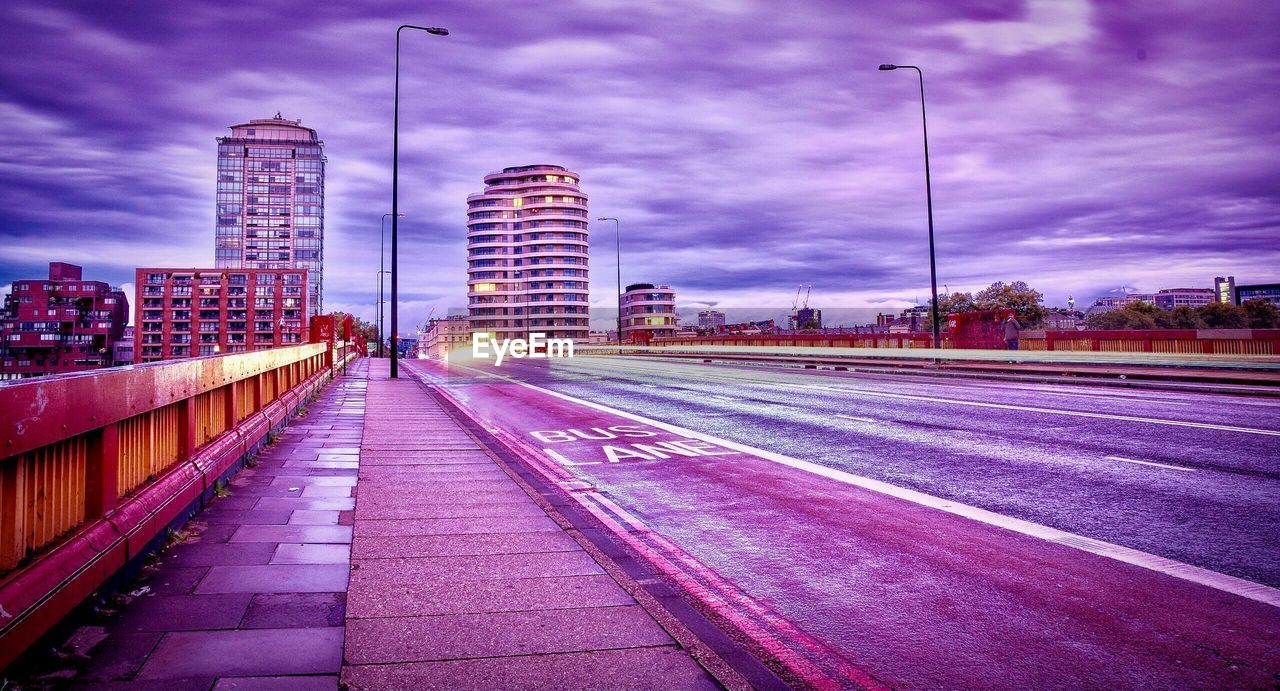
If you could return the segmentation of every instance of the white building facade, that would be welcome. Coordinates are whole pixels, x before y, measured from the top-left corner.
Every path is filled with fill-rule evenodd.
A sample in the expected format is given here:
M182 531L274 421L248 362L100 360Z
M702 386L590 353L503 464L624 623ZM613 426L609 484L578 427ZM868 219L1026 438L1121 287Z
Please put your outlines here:
M468 321L472 332L489 332L494 339L525 338L529 332L540 332L550 337L586 341L589 334L589 259L587 195L580 190L578 174L558 165L536 164L508 168L484 176L485 191L468 197Z

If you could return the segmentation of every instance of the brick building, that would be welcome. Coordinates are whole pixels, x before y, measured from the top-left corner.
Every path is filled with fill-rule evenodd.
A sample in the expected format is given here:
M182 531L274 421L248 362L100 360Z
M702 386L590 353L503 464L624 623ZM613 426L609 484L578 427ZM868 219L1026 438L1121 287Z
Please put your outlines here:
M58 262L50 262L48 279L29 279L14 281L0 313L0 379L10 379L78 371L111 366L113 343L121 338L128 319L129 302L123 292L104 282L83 280L81 266Z
M189 357L253 351L307 342L309 328L307 318L307 269L203 269L139 268L136 272L135 340L134 357L137 363Z

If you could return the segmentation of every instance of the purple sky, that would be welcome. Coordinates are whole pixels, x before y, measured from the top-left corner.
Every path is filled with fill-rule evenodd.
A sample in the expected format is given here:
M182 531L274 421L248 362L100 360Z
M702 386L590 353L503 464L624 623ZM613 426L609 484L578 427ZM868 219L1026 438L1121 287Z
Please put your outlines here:
M1027 280L1055 303L1086 301L1115 288L1209 287L1215 274L1232 273L1242 283L1280 281L1280 32L1280 5L1274 2L1122 2L1020 1L848 2L557 0L552 2L362 3L264 2L4 3L0 16L0 281L42 276L49 259L81 263L88 277L126 284L137 265L210 266L213 253L215 139L231 124L281 112L317 129L327 146L326 306L372 317L380 215L389 209L393 35L398 22L448 26L449 38L408 33L403 50L401 124L402 324L465 304L465 195L480 190L485 172L532 162L557 162L581 173L593 215L623 219L624 280L672 284L688 317L700 304L789 306L798 283L813 284L813 306L900 308L929 293L918 94L913 72L877 72L880 62L915 63L926 69L940 282L955 290L976 290L995 280ZM612 225L594 223L592 305L613 301Z

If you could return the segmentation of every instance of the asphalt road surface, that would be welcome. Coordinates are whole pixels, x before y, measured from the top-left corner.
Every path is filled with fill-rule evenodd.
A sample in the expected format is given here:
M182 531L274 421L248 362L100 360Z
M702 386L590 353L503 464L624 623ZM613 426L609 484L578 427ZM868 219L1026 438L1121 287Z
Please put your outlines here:
M609 429L629 422L599 405L890 485L1269 586L1280 584L1280 405L1268 399L1088 387L766 369L637 358L588 357L550 362L510 360L487 371L579 399L592 407L457 368L414 367L481 416L545 452L646 526L871 675L892 686L1257 686L1277 680L1280 610L1270 605L1058 544L829 480L817 474L713 445L671 454L672 447L630 446L646 425Z

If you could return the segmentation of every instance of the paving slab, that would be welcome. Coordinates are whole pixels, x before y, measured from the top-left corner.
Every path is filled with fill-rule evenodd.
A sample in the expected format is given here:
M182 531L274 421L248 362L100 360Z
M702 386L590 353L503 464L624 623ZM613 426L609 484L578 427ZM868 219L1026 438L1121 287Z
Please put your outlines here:
M372 559L359 559L353 565L352 578L361 582L375 581L390 584L433 581L477 581L481 580L539 578L603 574L605 570L590 556L580 548L576 550L544 553L503 554Z
M346 594L342 592L312 593L292 593L253 593L241 624L241 628L296 628L329 626L340 627L344 624Z
M363 518L353 526L353 535L358 536L452 535L531 532L559 532L564 531L553 519L544 515L449 518L381 519Z
M226 629L236 628L240 623L250 603L251 595L239 593L201 595L195 594L173 595L149 595L135 598L114 623L113 630L127 632Z
M700 690L720 688L684 650L665 647L610 651L398 664L347 666L343 668L342 681L353 691L388 689L450 690L455 689L571 689L581 688L627 690L682 689Z
M349 567L345 564L315 564L301 565L282 564L258 566L211 566L209 572L194 591L199 594L220 593L245 593L334 592L347 590Z
M440 535L357 536L353 540L350 553L353 559L479 555L518 554L541 552L577 552L580 548L577 542L558 528L553 531L514 533L446 534Z
M165 635L138 674L138 679L158 679L179 677L208 676L214 677L336 673L341 669L343 633L340 627L306 628L185 632L173 632Z
M232 536L230 542L258 542L279 543L283 542L300 543L350 543L352 536L352 528L348 526L334 525L291 525L241 525Z
M348 664L369 664L477 658L648 647L675 644L672 638L638 605L629 606L423 617L403 617L354 620L348 625L345 652Z
M349 564L351 553L350 546L346 544L302 544L280 543L270 561L271 564Z

